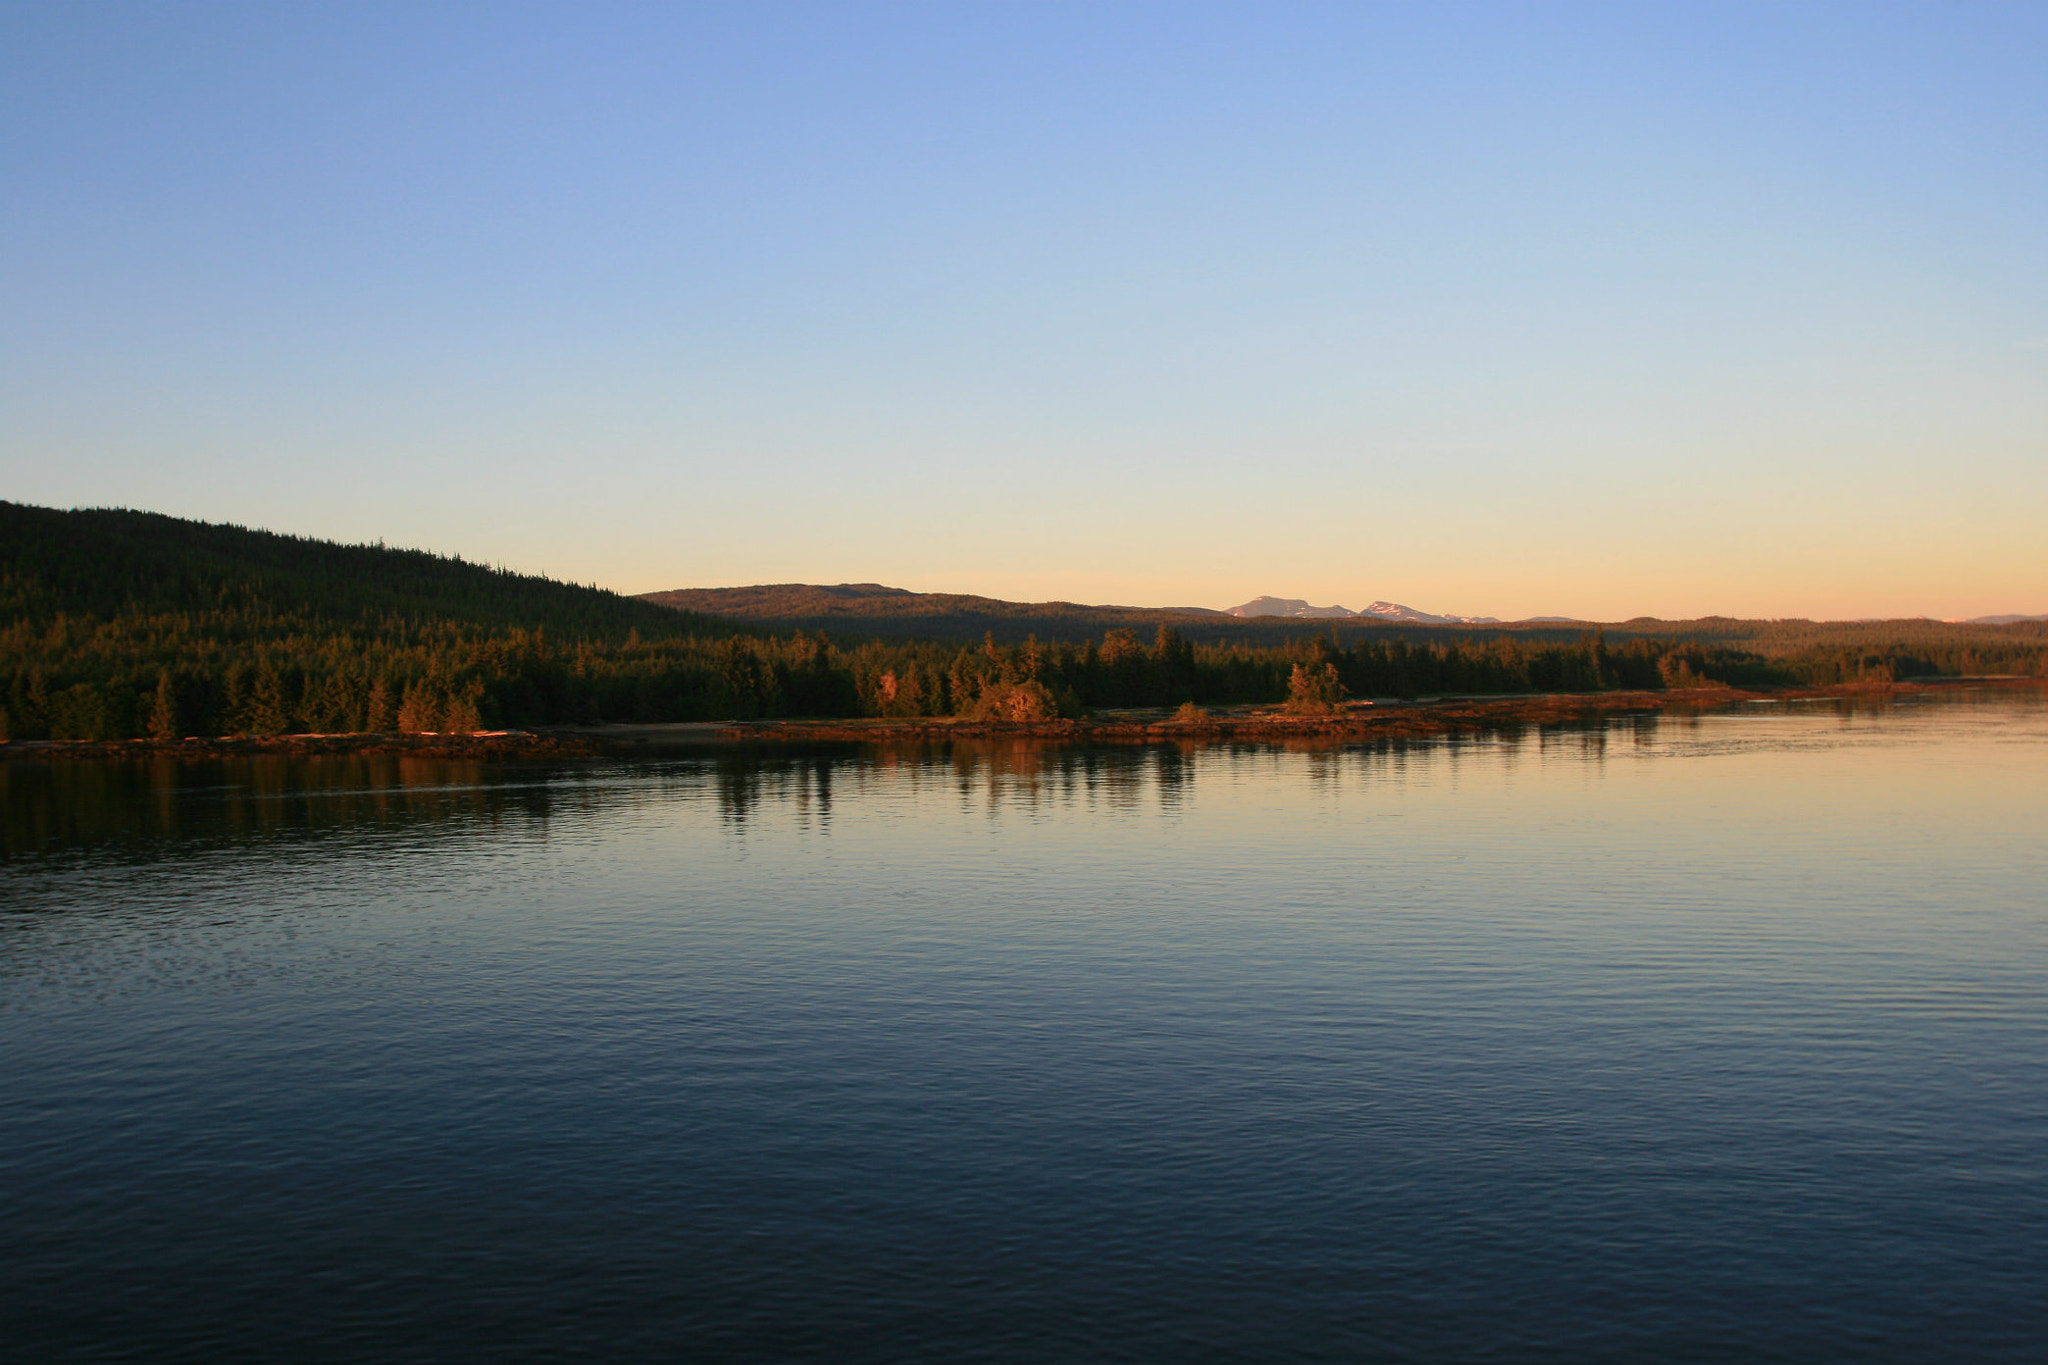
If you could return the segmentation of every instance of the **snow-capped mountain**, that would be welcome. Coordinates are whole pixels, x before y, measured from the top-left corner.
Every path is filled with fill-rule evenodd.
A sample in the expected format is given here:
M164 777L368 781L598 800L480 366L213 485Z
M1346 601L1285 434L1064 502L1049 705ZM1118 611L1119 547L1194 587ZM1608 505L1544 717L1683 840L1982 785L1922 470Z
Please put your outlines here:
M1496 623L1498 618L1487 616L1470 616L1428 613L1400 604L1377 600L1354 615L1375 617L1385 620L1424 624L1483 624Z
M1240 617L1262 617L1275 616L1302 619L1345 619L1368 618L1412 624L1494 624L1498 617L1443 615L1424 612L1405 605L1379 600L1358 612L1339 605L1316 608L1303 599L1285 599L1269 596L1262 596L1228 610L1228 614Z

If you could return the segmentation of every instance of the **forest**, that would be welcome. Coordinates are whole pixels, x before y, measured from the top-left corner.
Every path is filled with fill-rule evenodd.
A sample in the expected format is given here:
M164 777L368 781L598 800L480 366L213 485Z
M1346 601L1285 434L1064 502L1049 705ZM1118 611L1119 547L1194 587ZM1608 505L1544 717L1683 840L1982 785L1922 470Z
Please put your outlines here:
M1953 627L1942 623L1642 622L1567 632L1500 627L1248 628L1196 640L1176 624L1116 625L1081 638L915 638L786 629L676 610L656 603L419 551L333 543L124 510L63 511L0 503L0 739L94 739L245 734L439 732L581 723L868 716L957 716L1029 721L1127 707L1283 705L1314 709L1352 698L1811 684L1985 674L2048 676L2048 630L2042 623Z

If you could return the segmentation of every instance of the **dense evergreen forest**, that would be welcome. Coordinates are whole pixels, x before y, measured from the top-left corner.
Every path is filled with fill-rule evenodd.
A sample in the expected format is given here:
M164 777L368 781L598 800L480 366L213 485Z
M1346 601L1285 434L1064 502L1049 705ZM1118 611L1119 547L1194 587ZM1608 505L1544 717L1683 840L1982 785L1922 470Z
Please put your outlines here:
M0 739L467 730L566 723L869 715L1037 719L1114 707L1288 703L1309 710L1354 697L1817 683L1954 674L2048 674L2048 627L1934 623L1630 622L1601 631L1490 627L1279 628L1227 618L1208 639L1169 623L1116 626L1083 639L887 639L750 625L418 551L343 545L123 510L61 511L0 503Z

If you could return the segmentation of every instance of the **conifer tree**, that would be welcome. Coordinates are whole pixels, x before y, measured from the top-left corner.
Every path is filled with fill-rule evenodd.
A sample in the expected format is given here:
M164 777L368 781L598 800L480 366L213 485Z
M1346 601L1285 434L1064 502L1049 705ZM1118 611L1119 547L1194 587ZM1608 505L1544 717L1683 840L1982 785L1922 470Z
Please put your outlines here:
M397 730L408 733L431 733L440 731L443 700L440 688L432 679L418 679L406 688L397 713Z
M181 738L182 730L177 702L176 684L170 669L160 670L148 722L149 735L161 742Z
M368 733L388 733L396 727L396 710L394 702L394 689L384 676L380 675L371 685L366 701L363 728Z
M1328 714L1334 712L1344 696L1344 690L1335 665L1330 663L1297 663L1293 667L1289 683L1288 710L1298 714Z
M284 680L274 660L266 658L256 672L247 703L245 729L251 734L268 735L284 733L290 728L290 716L285 694Z

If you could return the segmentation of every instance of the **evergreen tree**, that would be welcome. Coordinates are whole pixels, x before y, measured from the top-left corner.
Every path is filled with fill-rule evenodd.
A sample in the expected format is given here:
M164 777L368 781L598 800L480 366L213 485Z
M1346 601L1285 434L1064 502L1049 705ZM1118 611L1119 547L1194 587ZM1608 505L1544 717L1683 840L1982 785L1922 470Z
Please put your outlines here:
M153 738L164 741L179 739L182 735L177 699L176 683L171 671L165 667L159 673L148 722L149 735Z
M1293 664L1288 687L1287 709L1295 714L1322 715L1333 713L1344 699L1344 689L1334 663L1312 662Z

